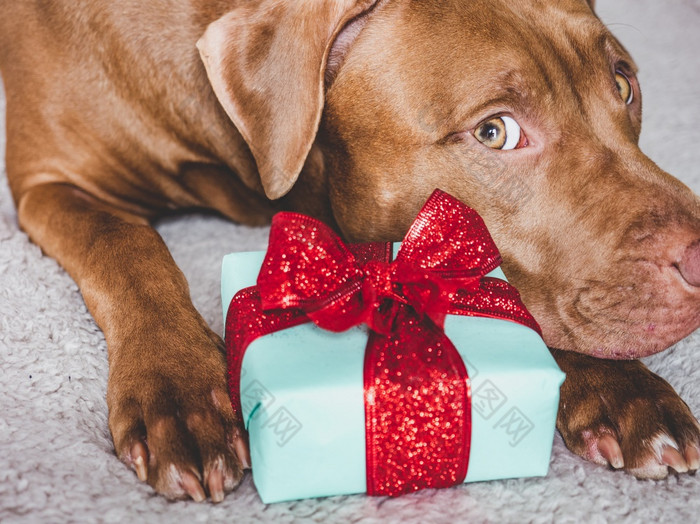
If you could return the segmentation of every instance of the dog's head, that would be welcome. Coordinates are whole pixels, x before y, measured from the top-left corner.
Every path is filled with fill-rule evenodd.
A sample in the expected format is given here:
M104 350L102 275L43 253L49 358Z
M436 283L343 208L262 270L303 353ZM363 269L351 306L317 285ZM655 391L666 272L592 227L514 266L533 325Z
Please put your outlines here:
M255 155L266 194L278 199L292 188L311 150L323 156L313 164L326 185L336 226L351 240L399 240L434 187L444 189L477 210L484 218L503 256L505 271L541 325L548 345L604 357L629 358L659 352L700 326L700 206L696 195L645 157L638 146L641 123L641 95L632 58L593 13L592 3L584 0L543 1L467 0L403 0L312 2L265 0L246 4L213 23L199 44L214 91Z

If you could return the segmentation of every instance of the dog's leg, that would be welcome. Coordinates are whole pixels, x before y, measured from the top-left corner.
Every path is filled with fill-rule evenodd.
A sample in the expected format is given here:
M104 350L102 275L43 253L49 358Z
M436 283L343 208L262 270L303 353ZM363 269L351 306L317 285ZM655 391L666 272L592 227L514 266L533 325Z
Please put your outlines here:
M108 389L109 423L118 456L159 492L171 498L189 497L203 501L206 492L217 502L239 482L246 459L242 432L236 426L226 390L225 363L222 340L209 329L190 301L187 283L159 235L144 219L118 210L99 202L76 188L66 184L45 184L23 194L18 203L20 224L36 243L62 264L78 283L88 308L105 334L109 355L109 374Z
M640 478L662 478L668 476L668 466L680 473L700 468L700 426L688 407L668 383L650 371L640 361L601 360L569 351L551 350L558 364L567 375L561 390L561 400L557 426L568 448L584 458L603 465L610 465L616 469L623 468Z

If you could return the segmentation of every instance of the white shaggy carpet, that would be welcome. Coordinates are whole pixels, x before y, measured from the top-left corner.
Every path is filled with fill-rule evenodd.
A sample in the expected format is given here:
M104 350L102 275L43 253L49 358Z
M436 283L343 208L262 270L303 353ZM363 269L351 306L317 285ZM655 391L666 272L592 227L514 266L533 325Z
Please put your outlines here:
M0 164L0 522L21 522L391 522L416 523L466 521L479 522L698 522L700 511L700 476L674 476L662 481L642 481L589 464L569 454L557 435L548 477L467 485L445 490L423 492L395 499L348 496L263 506L248 475L238 490L219 505L166 501L136 479L114 456L107 426L107 411L104 397L107 369L105 341L86 310L77 287L52 259L46 258L18 229L4 173L4 164ZM644 150L663 167L700 192L700 30L700 0L599 0L599 13L632 52L641 67L640 76L645 95L645 127L642 141ZM219 292L219 268L222 255L233 249L259 249L264 246L266 230L243 228L212 217L190 216L161 223L159 229L190 280L194 302L216 331L222 332ZM696 414L700 414L700 331L670 350L649 360L649 364L676 387ZM4 121L4 101L0 105L0 121Z

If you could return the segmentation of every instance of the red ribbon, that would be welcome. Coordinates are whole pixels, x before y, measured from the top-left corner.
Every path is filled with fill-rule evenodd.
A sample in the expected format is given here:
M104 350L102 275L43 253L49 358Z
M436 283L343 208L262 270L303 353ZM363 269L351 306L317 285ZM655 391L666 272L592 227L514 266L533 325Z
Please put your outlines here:
M367 492L374 495L397 495L425 488L445 487L463 482L467 472L471 432L471 395L468 376L463 360L443 330L446 314L490 317L515 321L540 332L539 326L523 305L516 289L503 280L484 276L500 264L501 258L480 215L443 191L435 190L406 235L395 260L391 261L391 243L345 245L329 227L307 216L281 212L273 218L268 251L255 287L240 290L229 305L226 326L230 393L235 412L240 419L240 372L245 348L258 337L310 321L327 330L340 332L365 322L371 330L365 353L364 374L366 437Z

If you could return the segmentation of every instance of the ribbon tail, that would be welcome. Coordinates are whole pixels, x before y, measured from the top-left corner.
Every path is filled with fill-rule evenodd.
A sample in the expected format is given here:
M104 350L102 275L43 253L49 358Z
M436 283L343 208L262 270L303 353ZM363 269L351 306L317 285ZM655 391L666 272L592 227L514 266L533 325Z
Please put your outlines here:
M516 288L507 282L498 278L485 277L481 280L479 291L471 292L459 289L454 295L448 310L448 314L456 315L486 317L512 321L521 324L534 330L541 336L542 334L540 326L524 305Z
M369 494L394 496L426 488L440 488L462 483L466 477L471 441L471 394L469 380L463 360L444 332L427 319L420 319L415 313L405 309L400 323L403 327L396 332L386 336L371 332L366 351L364 368L366 433L367 487Z

